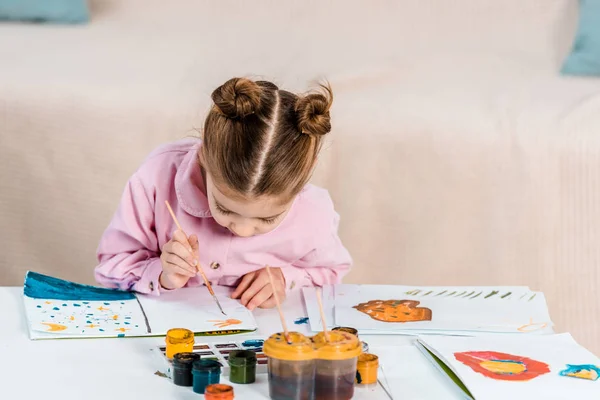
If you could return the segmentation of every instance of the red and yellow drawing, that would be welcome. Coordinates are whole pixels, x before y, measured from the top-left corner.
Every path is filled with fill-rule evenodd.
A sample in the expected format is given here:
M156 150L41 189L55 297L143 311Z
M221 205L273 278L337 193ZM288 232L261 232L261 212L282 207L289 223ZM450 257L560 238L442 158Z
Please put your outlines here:
M550 372L548 364L528 358L504 353L489 351L473 351L469 352L460 352L454 353L455 359L468 366L474 371L492 379L511 381L527 381Z
M372 300L365 303L361 303L353 307L359 311L364 313L376 320L384 322L404 322L431 321L432 317L432 313L431 309L424 307L417 307L420 303L419 301L409 300Z

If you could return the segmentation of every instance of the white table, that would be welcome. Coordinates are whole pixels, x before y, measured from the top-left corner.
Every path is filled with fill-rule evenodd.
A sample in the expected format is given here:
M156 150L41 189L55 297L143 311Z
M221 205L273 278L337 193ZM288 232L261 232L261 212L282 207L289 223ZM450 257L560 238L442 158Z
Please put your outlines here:
M12 287L0 287L0 349L2 361L0 365L0 398L80 400L140 398L153 399L198 399L203 397L186 388L176 386L168 379L154 375L158 368L156 357L151 350L164 342L164 338L80 339L30 341L28 334L22 299L22 288ZM275 310L256 310L255 315L259 327L258 331L244 336L236 335L235 340L242 340L246 337L266 337L281 330L278 314ZM301 292L296 290L284 303L284 312L294 330L309 334L308 325L294 325L292 321L306 315ZM268 399L267 374L258 374L256 384L234 386L236 398L245 400ZM410 346L411 339L406 336L361 336L371 347L393 345L406 345L407 351L415 350ZM381 387L367 389L357 389L354 399L389 399ZM226 336L201 338L206 342L223 341ZM422 392L416 399L424 399L428 395Z

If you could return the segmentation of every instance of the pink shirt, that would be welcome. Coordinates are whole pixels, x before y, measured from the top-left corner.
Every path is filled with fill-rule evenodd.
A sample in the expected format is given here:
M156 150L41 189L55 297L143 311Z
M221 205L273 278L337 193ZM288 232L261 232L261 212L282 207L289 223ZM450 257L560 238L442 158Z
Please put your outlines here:
M245 238L235 236L226 228L221 226L212 218L197 156L201 143L199 139L187 139L161 146L151 154L129 180L117 211L101 239L97 252L99 264L95 270L96 280L104 286L158 295L163 290L158 280L162 270L160 256L162 247L169 241L173 232L177 229L165 205L165 200L169 201L183 229L188 235L194 233L198 236L200 261L209 281L220 285L235 286L243 275L262 268L266 265L282 268L288 290L305 286L339 283L350 268L352 259L337 235L339 217L326 190L308 184L296 198L289 213L277 228L266 234ZM197 286L204 283L199 275L189 280L187 286Z

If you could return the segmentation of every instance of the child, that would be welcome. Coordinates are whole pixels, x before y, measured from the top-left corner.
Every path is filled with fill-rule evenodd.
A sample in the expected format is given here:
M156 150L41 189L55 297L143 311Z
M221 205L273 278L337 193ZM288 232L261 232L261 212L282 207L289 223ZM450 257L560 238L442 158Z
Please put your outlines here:
M305 286L338 283L351 266L351 258L337 235L339 217L326 190L307 184L316 163L323 138L331 129L329 112L333 94L328 86L322 92L299 96L283 90L269 82L236 78L228 81L212 93L213 106L206 119L202 139L189 139L165 145L154 151L129 180L117 211L102 238L97 252L99 263L95 270L96 281L108 287L154 294L187 286L199 286L204 282L197 272L198 261L212 283L236 287L231 296L251 310L276 306L265 266L271 266L275 289L283 299L287 290ZM185 233L177 230L164 201L169 202Z

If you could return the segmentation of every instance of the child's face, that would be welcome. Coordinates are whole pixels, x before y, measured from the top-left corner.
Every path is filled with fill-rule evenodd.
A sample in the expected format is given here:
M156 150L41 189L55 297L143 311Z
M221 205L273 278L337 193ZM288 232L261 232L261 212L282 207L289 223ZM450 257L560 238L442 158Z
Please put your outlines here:
M212 179L208 172L206 176L207 195L211 212L213 217L218 224L229 229L234 234L241 237L249 237L266 233L271 231L277 227L285 217L289 211L293 202L293 198L289 201L285 203L281 203L281 199L273 196L265 196L254 199L242 199L236 196L232 196L231 192L217 186Z

